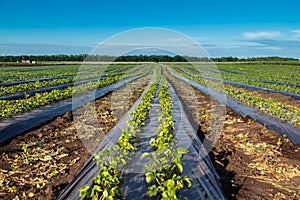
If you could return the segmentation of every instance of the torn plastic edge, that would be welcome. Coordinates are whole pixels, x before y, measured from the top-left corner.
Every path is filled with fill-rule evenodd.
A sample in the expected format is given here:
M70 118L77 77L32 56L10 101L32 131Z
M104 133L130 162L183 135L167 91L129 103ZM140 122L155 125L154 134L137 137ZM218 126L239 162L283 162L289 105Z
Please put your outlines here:
M109 85L97 90L94 92L90 92L87 94L73 98L66 99L53 104L48 105L34 109L29 112L17 115L6 118L0 121L0 145L6 141L23 133L41 125L53 119L58 116L62 115L67 112L71 111L84 105L84 104L99 98L129 82L133 81L146 75L151 71L151 68L143 74L137 76L122 80L114 84Z
M193 81L176 74L174 74L168 67L168 71L174 76L186 82L196 88L209 95L221 103L229 107L244 118L249 117L258 122L266 126L271 130L275 131L281 135L285 135L291 140L294 145L300 146L300 128L289 123L283 120L271 115L264 112L258 109L251 107L228 96L227 95L226 99L220 98L222 94Z

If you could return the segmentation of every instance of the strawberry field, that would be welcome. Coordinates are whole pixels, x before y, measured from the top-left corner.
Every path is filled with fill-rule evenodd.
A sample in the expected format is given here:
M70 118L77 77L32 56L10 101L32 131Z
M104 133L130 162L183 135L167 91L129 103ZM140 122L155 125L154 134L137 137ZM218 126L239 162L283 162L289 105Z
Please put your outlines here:
M300 116L300 76L299 66L256 63L252 64L218 64L214 66L208 64L168 63L136 64L86 65L81 66L73 65L10 67L0 67L0 199L181 199L300 199Z

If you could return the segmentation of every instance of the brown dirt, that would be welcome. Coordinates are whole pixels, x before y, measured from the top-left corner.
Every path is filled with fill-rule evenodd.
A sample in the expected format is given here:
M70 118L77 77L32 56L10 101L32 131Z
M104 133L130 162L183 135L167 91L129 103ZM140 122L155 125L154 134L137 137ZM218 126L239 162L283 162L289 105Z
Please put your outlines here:
M281 136L275 132L268 129L260 123L255 122L251 119L245 119L226 107L226 113L224 117L224 125L219 135L219 139L217 140L209 154L220 176L220 181L225 193L229 199L300 199L299 189L300 181L300 148L295 146L286 138ZM217 102L209 98L209 96L190 86L186 83L176 78L169 76L168 72L164 70L164 74L168 75L168 79L175 89L185 108L193 123L197 125L199 137L203 140L209 136L208 132L212 132L215 127L211 125L216 123L214 113L225 108Z
M83 114L75 122L73 113L69 112L56 118L48 123L15 138L10 140L4 145L0 147L0 199L55 199L63 188L74 178L76 174L91 155L91 151L95 149L110 129L114 127L116 123L129 109L141 94L151 77L151 73L145 77L141 78L118 89L95 101L95 108L91 102L76 110L76 113ZM94 121L95 115L98 126L88 122ZM86 134L78 135L78 128ZM92 144L87 148L86 144Z
M234 85L228 84L224 84L225 86L228 85L235 88L249 92L253 94L253 95L260 96L260 97L268 99L268 98L275 99L285 104L293 106L296 108L300 109L300 100L297 100L292 97L288 96L278 93L274 93L260 90L256 90L248 88L239 87ZM175 70L181 73L185 73L183 71L178 68L175 68ZM192 71L196 74L200 73L196 71L197 70L190 69L190 71Z

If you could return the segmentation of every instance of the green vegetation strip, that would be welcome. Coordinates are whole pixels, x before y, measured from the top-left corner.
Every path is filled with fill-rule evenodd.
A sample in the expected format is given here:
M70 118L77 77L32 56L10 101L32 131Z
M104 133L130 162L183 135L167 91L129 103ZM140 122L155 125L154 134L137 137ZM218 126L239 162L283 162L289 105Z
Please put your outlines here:
M26 67L6 67L0 68L0 83L7 83L17 81L22 81L41 78L50 78L64 76L76 76L76 80L79 80L99 77L99 75L104 76L108 73L110 76L113 72L115 76L121 75L126 71L130 70L132 67L139 66L134 64L129 65L123 64L112 64L108 66L106 65L96 65L74 65L52 66L48 66Z
M92 186L85 186L80 189L80 197L92 197L92 199L101 199L106 200L119 199L123 199L119 186L123 180L121 174L121 172L118 168L118 166L126 164L130 159L130 154L137 149L135 145L136 134L140 131L141 126L145 125L145 121L148 114L152 106L152 101L155 95L157 89L158 83L158 79L156 79L147 92L143 95L142 100L131 114L134 118L127 121L128 127L122 130L122 134L118 140L116 145L103 151L98 152L93 158L100 167L99 173L96 178L94 178Z
M152 164L146 165L146 181L151 185L148 189L148 193L150 197L156 196L158 199L167 200L175 200L179 199L178 192L181 189L185 187L190 188L191 184L190 178L187 176L182 177L183 167L181 160L182 156L188 153L188 150L182 147L178 147L175 142L177 139L173 133L174 129L174 125L172 113L173 104L170 93L169 94L167 83L164 77L160 89L159 98L161 110L159 118L160 122L161 122L158 128L157 137L150 140L150 146L154 147L157 151L150 153L145 152L142 156L142 158L149 157L153 160Z
M100 88L117 82L123 79L135 76L140 74L145 73L148 68L143 68L143 69L135 73L124 76L117 76L96 82L92 82L85 84L77 86L71 86L65 89L59 90L54 90L50 92L38 93L28 98L19 100L0 100L0 108L1 106L0 115L0 119L2 119L14 115L26 112L31 110L35 108L50 104L57 101L65 99L70 98L74 95L79 95L84 93L90 90Z
M220 78L221 75L222 77L223 80L227 80L255 86L268 88L292 93L296 94L300 94L300 88L295 86L287 85L290 84L300 84L299 75L300 77L299 67L293 66L270 66L252 65L246 66L248 65L235 65L233 66L224 66L217 68L218 67L213 68L198 66L182 66L187 72L195 73L195 70L199 70L208 76L215 78ZM236 74L228 72L221 71L222 70L242 71L242 74ZM273 81L274 83L261 82L258 80ZM282 84L277 84L274 82L287 83L286 85ZM221 74L215 72L220 69Z
M21 84L10 86L0 86L0 96L11 94L19 92L25 92L27 91L39 89L52 86L60 85L70 83L72 83L76 81L86 80L94 78L104 77L108 77L121 76L127 73L128 69L128 68L127 68L122 69L120 65L120 67L116 67L112 70L109 72L100 72L104 70L102 69L98 69L98 71L90 73L91 74L82 74L87 72L78 72L77 77L75 77L75 74L73 78L57 79L50 81L39 81ZM133 67L129 68L129 69L133 69L131 68Z
M223 87L213 81L206 80L200 77L196 77L188 75L185 73L181 72L180 75L186 78L197 82L208 87L215 89L216 91L225 93L233 98L238 100L248 105L268 113L286 121L291 122L292 124L300 126L300 110L294 106L288 105L277 100L271 98L267 98L260 97L244 90L240 89L227 85Z
M11 94L19 92L24 92L37 89L53 86L70 83L74 82L74 78L67 78L65 79L58 79L51 81L38 81L25 84L21 84L13 86L6 87L2 86L0 86L0 96Z

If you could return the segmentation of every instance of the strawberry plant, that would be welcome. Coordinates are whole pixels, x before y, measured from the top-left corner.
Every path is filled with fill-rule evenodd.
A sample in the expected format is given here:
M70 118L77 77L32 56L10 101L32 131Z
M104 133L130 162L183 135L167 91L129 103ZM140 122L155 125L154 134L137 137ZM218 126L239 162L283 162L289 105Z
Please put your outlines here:
M146 174L145 172L146 181L152 185L148 189L148 193L150 197L156 196L163 200L174 199L174 200L179 199L177 192L184 187L190 188L191 186L190 178L187 176L182 177L181 174L183 171L183 165L181 161L183 155L188 153L188 150L182 147L178 147L175 143L177 139L173 133L174 129L174 125L172 113L173 104L171 96L168 90L166 79L164 78L160 87L159 98L160 105L161 109L159 116L160 124L158 128L157 137L150 139L150 146L156 147L156 151L149 154L147 152L142 155L142 159L146 157L150 157L153 162L146 166Z
M133 118L127 121L128 128L123 129L121 132L122 133L117 142L114 146L105 150L99 152L94 155L94 160L96 160L96 164L100 166L100 171L96 178L94 178L92 186L85 186L80 188L79 192L81 197L92 197L92 199L101 199L106 200L119 199L123 199L119 186L123 180L121 175L121 171L117 169L119 165L125 165L130 159L129 154L136 150L136 146L134 145L136 134L140 131L140 127L145 124L146 117L150 110L152 105L152 101L155 95L157 87L157 83L158 79L156 80L149 88L147 92L143 95L142 100L134 110L131 114Z
M75 87L71 86L65 89L59 90L52 90L51 92L37 93L33 96L31 96L25 99L15 100L0 100L0 104L1 108L0 113L0 119L4 118L31 110L38 107L46 105L65 99L70 98L74 95L81 94L85 93L90 90L103 87L117 82L120 80L138 75L146 72L147 68L142 68L141 70L136 72L136 73L125 76L118 76L109 78L102 80L97 81L99 82L93 83L88 83L81 85Z
M209 87L216 90L216 91L224 93L235 99L236 99L248 105L263 111L279 118L280 119L290 122L296 125L300 126L299 120L300 118L300 110L294 106L288 105L280 102L280 101L270 98L264 98L242 89L237 88L229 85L226 85L223 87L213 81L207 80L201 77L197 77L188 75L183 72L179 74L184 77L194 81L204 86Z

